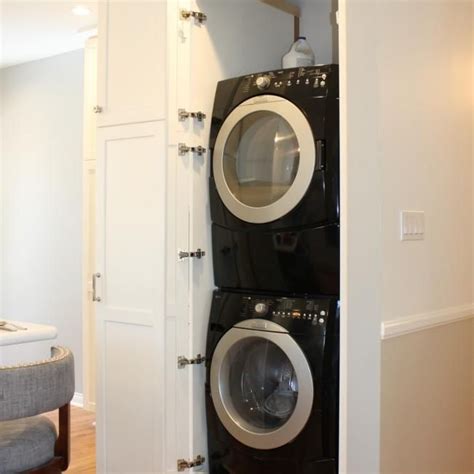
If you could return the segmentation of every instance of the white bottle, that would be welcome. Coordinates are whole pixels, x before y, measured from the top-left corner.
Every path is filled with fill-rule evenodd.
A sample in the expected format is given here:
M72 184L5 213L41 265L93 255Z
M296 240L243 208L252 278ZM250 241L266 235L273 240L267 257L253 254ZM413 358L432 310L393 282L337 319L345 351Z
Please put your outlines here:
M289 52L283 56L282 61L282 66L284 69L289 68L311 66L315 65L315 56L313 51L306 39L306 37L299 37L295 43L292 46Z

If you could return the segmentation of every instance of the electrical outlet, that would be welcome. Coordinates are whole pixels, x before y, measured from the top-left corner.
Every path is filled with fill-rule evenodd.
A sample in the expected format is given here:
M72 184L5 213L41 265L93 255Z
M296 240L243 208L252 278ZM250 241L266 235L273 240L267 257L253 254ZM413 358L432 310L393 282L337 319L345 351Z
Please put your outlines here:
M401 211L401 241L416 240L424 240L425 228L425 219L424 212L418 211Z

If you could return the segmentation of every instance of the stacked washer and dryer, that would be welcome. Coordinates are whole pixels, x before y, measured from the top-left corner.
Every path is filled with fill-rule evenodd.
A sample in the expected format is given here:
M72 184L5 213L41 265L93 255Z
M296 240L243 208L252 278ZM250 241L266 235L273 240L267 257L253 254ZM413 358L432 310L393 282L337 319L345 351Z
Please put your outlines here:
M223 81L218 84L214 107L211 136L212 161L210 183L214 273L216 285L208 328L206 398L210 474L217 474L333 474L337 472L339 403L339 94L338 68L335 64L266 72Z

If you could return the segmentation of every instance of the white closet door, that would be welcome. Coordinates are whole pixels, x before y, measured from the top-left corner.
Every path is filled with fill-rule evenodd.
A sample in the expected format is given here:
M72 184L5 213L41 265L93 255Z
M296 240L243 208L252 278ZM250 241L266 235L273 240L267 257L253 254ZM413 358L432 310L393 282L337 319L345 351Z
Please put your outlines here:
M98 127L104 126L157 120L165 117L166 105L166 0L143 1L139 0L120 1L114 0L101 0L99 4L99 77L98 104L103 110L98 116Z
M293 22L291 17L273 8L255 1L238 1L192 0L180 6L204 12L208 15L208 20L202 27L194 22L178 21L180 31L178 47L179 57L178 73L181 78L179 94L179 106L192 111L202 110L208 117L203 123L189 121L184 124L186 134L183 141L208 147L214 98L217 82L224 79L258 71L279 68L282 51L286 51L293 38ZM194 157L191 180L191 248L204 248L208 253L204 259L192 262L191 284L192 292L192 315L189 330L192 354L205 353L208 324L214 284L212 261L211 227L208 182L210 171L210 155L203 158ZM189 396L191 406L190 427L192 439L191 456L201 454L207 457L207 428L204 392L205 368L198 366L191 370L192 382ZM207 463L202 469L205 473L208 469Z
M166 142L164 121L104 128L98 130L97 193L97 268L100 278L96 278L97 286L96 295L101 301L96 303L98 348L97 443L98 473L128 473L163 472L165 432L164 383L165 272Z

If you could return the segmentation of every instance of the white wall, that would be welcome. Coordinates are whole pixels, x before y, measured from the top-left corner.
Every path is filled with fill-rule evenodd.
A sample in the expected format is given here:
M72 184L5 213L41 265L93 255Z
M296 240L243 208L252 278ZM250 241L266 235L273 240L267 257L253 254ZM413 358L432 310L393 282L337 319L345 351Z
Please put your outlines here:
M377 22L378 65L379 77L377 90L371 92L379 97L379 143L382 185L383 241L384 274L383 281L383 320L472 303L472 203L470 198L472 190L472 51L471 40L472 30L471 1L457 1L404 2L384 0L378 9ZM425 211L426 225L425 241L401 242L399 236L399 212L403 209Z
M82 310L81 306L82 224L82 183L83 51L78 51L5 69L0 72L2 80L3 143L2 154L3 182L3 289L3 305L1 315L6 318L51 324L58 327L59 336L56 342L72 348L76 359L76 391L82 392Z
M456 315L458 307L469 308L473 301L473 259L472 226L473 158L472 41L473 35L472 2L441 0L426 2L383 1L374 2L376 30L372 40L378 47L372 59L376 64L377 84L369 90L377 101L378 126L374 131L378 142L383 265L381 319L393 325L423 313L427 319L441 310L446 314ZM470 320L383 341L382 378L382 473L438 472L472 472L473 404L473 326ZM425 211L426 233L424 241L400 242L399 215L401 210Z
M338 4L337 0L299 0L298 4L301 8L300 34L306 37L316 55L316 63L320 64L339 63L338 38L338 30L336 22L336 12L338 8Z

